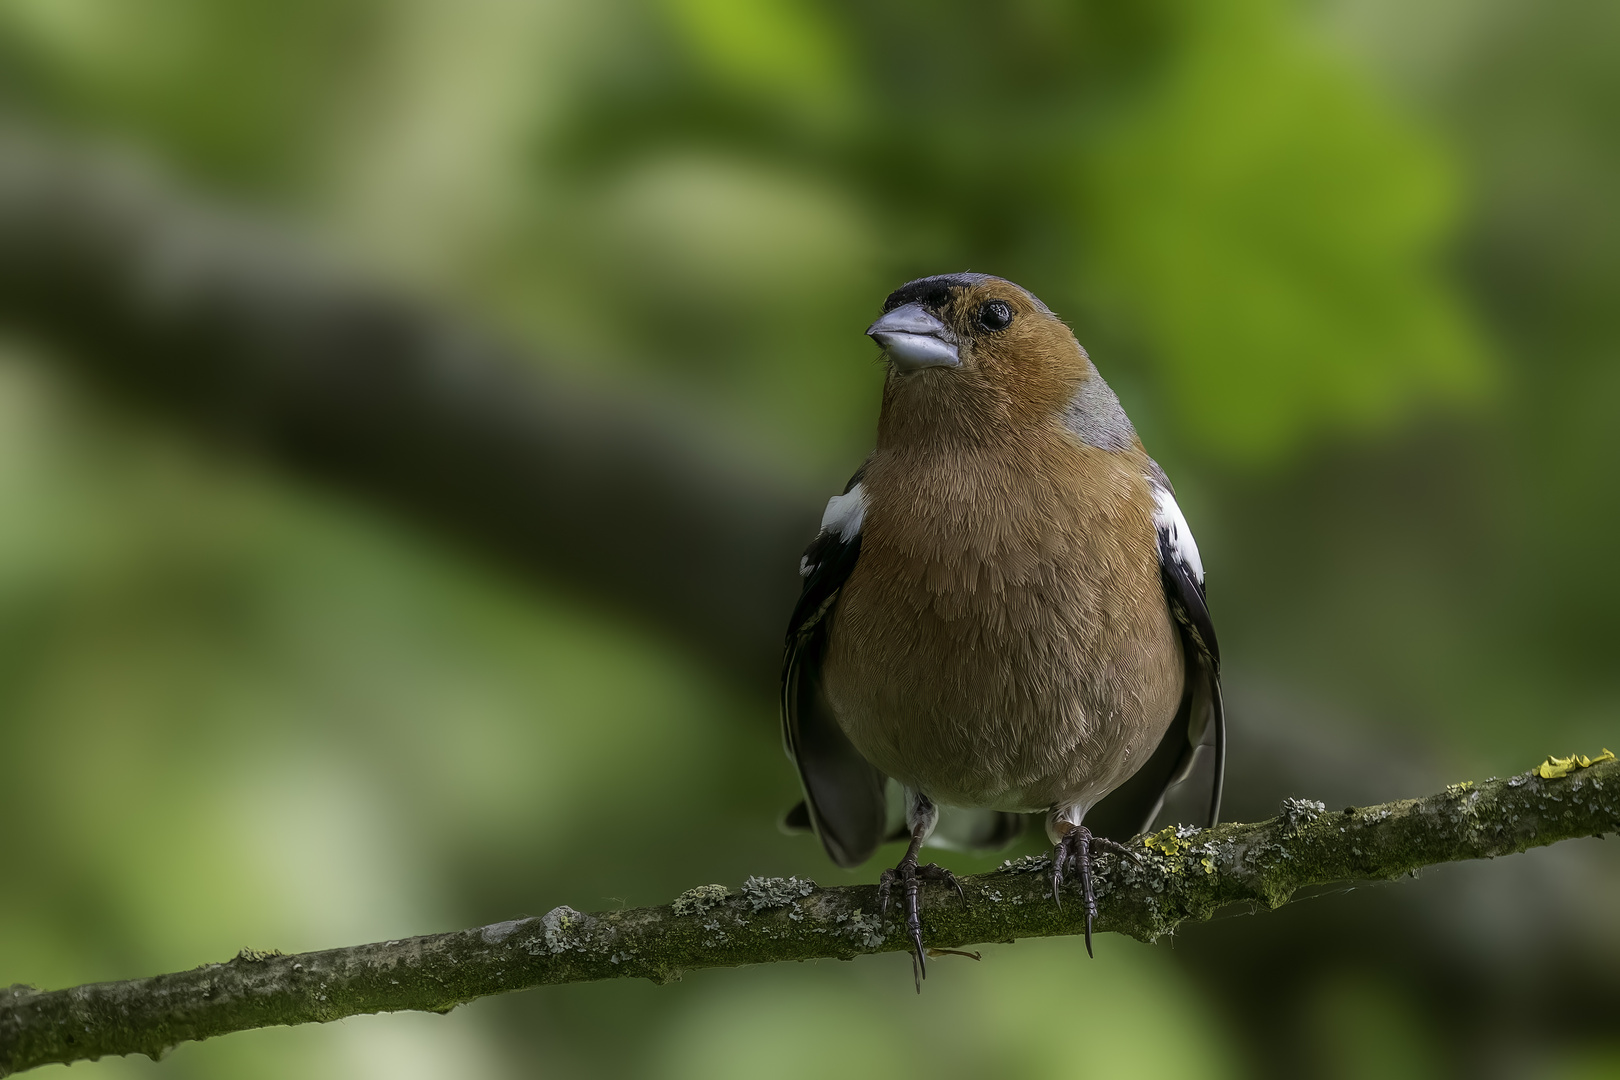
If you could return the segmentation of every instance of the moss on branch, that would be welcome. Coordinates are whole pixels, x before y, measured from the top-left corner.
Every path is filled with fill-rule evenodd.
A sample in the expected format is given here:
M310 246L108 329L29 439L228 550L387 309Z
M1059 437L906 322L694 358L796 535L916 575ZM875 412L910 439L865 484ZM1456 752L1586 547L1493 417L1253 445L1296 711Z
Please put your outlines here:
M874 886L819 888L805 879L750 879L738 890L703 885L662 906L587 914L562 906L546 914L457 932L294 955L245 950L231 961L173 974L51 991L16 985L0 993L0 1077L45 1064L135 1053L158 1057L177 1044L259 1027L331 1021L363 1013L408 1010L444 1012L477 998L540 985L628 977L667 982L692 969L904 951L909 947L897 921L878 918ZM1271 821L1201 830L1171 828L1135 841L1136 859L1104 856L1099 860L1100 928L1150 941L1235 902L1284 905L1300 888L1350 880L1392 879L1434 864L1510 854L1572 838L1620 831L1620 763L1608 756L1583 766L1582 759L1555 759L1515 777L1456 784L1430 797L1328 811L1322 804L1290 798ZM966 907L941 887L929 886L924 918L926 941L937 948L1080 932L1082 905L1052 903L1046 858L1024 858L991 873L962 878Z

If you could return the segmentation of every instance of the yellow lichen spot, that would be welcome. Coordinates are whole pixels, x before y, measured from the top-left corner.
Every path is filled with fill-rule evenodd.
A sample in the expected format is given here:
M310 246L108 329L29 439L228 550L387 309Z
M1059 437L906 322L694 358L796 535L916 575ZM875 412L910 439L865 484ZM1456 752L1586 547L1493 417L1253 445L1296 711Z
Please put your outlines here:
M1151 850L1156 851L1166 856L1173 857L1178 855L1185 851L1189 845L1177 836L1177 829L1172 825L1144 839L1144 846Z
M1201 859L1201 865L1204 867L1206 874L1214 874L1216 870L1215 863L1211 857L1206 856Z
M1577 769L1584 769L1601 762L1615 760L1616 755L1605 748L1601 754L1595 757L1573 754L1567 757L1558 757L1550 756L1534 770L1536 774L1545 779L1561 778L1566 776Z
M1448 785L1446 789L1448 794L1459 795L1466 793L1474 788L1474 781L1463 781L1457 783Z

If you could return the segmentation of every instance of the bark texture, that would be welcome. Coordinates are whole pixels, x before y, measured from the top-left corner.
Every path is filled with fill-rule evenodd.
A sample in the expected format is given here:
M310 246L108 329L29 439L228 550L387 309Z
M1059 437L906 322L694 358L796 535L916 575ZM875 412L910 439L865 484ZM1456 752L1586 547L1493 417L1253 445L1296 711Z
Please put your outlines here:
M876 912L874 886L818 887L807 879L751 878L735 891L716 885L698 887L662 906L588 914L562 906L540 916L449 933L294 955L244 951L231 961L173 974L51 991L16 985L0 995L0 1077L45 1064L135 1053L158 1057L177 1044L259 1027L331 1021L363 1013L406 1010L444 1012L477 998L547 984L639 976L663 983L698 968L855 956L909 948L901 924ZM1136 858L1099 858L1100 928L1151 942L1234 902L1281 907L1301 888L1353 880L1392 879L1436 864L1512 854L1569 839L1620 831L1620 762L1607 755L1585 767L1580 759L1550 759L1534 770L1505 779L1459 783L1426 798L1329 811L1321 803L1289 799L1273 820L1201 830L1170 828L1132 842ZM1083 914L1077 897L1059 909L1050 898L1049 860L1038 856L963 880L966 906L941 885L926 886L925 940L935 948L1079 933Z

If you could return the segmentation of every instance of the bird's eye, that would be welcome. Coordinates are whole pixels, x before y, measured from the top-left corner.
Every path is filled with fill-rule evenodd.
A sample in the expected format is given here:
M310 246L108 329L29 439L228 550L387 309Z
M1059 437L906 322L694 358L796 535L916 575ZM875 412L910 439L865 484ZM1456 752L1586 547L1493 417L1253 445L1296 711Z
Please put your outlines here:
M979 321L982 327L993 332L1005 329L1012 320L1012 312L1008 304L999 300L992 300L982 306L979 313Z

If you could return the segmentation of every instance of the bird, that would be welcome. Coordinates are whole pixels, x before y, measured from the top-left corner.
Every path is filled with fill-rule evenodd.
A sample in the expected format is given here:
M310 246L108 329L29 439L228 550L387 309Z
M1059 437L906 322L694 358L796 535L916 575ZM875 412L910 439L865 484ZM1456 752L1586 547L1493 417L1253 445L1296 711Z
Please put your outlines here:
M1067 325L1032 293L1003 277L967 272L919 278L891 292L867 332L887 361L874 449L827 509L798 566L803 585L787 630L781 677L781 720L785 747L799 774L804 800L787 818L813 830L834 863L848 869L866 862L885 839L910 838L904 857L880 877L880 909L901 893L918 989L927 972L918 898L922 881L942 881L966 901L955 875L918 857L939 823L941 807L972 811L980 840L1008 839L1027 815L1042 814L1053 851L1050 889L1060 906L1066 875L1079 880L1088 956L1097 908L1090 865L1094 846L1124 852L1120 842L1150 829L1170 788L1197 776L1209 789L1199 804L1205 826L1218 821L1227 753L1220 662L1198 547L1164 470L1148 455L1118 399ZM899 785L905 826L890 832L890 793Z

